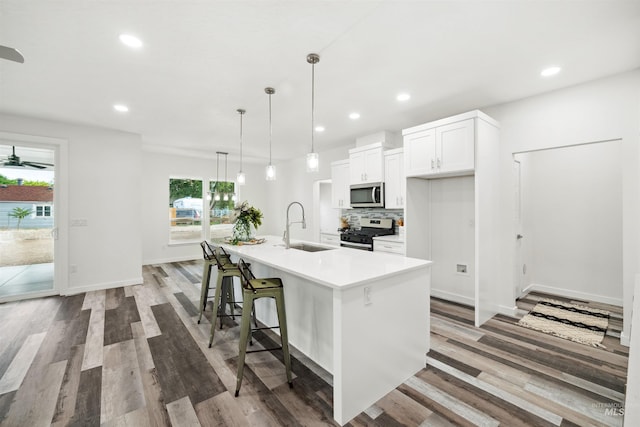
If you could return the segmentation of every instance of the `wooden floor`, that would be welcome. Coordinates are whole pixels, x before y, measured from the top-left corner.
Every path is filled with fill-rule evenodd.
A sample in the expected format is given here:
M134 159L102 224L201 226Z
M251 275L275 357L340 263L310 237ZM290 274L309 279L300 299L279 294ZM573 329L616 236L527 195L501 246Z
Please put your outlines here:
M195 261L143 267L144 284L68 297L54 297L0 304L0 426L122 426L264 426L333 425L331 376L295 351L293 356L294 388L287 387L280 351L248 354L244 381L239 398L234 398L238 327L231 319L216 334L213 348L207 348L210 321L196 322L202 263ZM606 349L589 347L516 326L517 319L499 315L480 328L473 327L473 311L468 307L432 299L432 345L425 368L350 422L354 426L498 426L621 426L628 353L617 341L621 324L621 309L613 307L609 333L605 340ZM256 348L273 346L271 337L258 332L253 343ZM542 295L532 294L518 302L523 311L531 308Z

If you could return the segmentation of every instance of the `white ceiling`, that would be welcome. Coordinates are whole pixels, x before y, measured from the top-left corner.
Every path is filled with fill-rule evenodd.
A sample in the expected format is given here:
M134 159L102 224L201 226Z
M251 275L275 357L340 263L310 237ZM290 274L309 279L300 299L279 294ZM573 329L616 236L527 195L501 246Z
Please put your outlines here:
M268 98L263 88L273 85L273 162L303 155L310 150L311 65L306 62L307 53L318 53L322 59L316 66L316 123L326 126L326 132L316 135L316 151L355 142L355 138L382 130L395 131L445 116L538 94L640 67L640 1L480 1L172 1L0 0L0 44L18 48L25 57L24 65L0 59L0 111L111 128L141 134L146 148L213 158L217 150L230 151L229 159L237 158L239 147L239 119L236 108L244 107L244 160L265 162L268 157ZM144 48L135 51L118 42L120 33L133 33L144 41ZM540 78L540 69L553 64L563 67L560 74L551 78ZM131 108L128 114L114 112L112 105L123 102ZM411 99L401 104L394 99L401 90L411 93ZM354 110L362 114L356 122L346 116Z

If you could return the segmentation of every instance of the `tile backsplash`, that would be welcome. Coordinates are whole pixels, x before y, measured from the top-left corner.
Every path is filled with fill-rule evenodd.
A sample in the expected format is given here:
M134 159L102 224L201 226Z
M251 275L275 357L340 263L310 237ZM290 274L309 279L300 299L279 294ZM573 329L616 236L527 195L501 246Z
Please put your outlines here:
M345 209L341 210L341 216L346 218L351 228L360 228L360 218L390 218L395 220L396 233L398 233L397 224L398 219L404 218L404 209L390 209L368 208L359 208L357 209Z

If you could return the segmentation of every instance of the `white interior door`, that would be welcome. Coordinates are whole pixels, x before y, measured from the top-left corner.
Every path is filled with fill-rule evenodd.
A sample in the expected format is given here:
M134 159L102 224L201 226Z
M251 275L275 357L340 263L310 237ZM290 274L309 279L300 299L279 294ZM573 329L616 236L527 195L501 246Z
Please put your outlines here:
M524 282L524 277L526 270L524 263L523 246L523 241L524 237L523 232L522 209L521 167L521 163L517 160L514 159L513 172L514 170L515 187L514 185L515 195L514 200L515 204L514 211L514 220L516 233L515 240L515 258L516 262L514 274L515 291L514 294L518 297L522 296L523 290L526 286Z

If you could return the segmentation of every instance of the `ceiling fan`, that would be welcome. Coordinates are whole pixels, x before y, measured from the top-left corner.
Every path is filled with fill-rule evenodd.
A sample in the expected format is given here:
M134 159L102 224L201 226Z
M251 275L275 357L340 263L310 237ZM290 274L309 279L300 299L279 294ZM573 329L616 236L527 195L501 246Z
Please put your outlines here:
M13 61L20 63L24 63L24 57L17 49L5 46L0 45L0 58L1 58Z
M15 151L15 145L12 148L12 154L7 156L6 159L0 160L0 166L5 167L28 167L38 169L44 169L48 166L54 166L54 164L39 162L25 161L21 161L20 157L16 156Z

